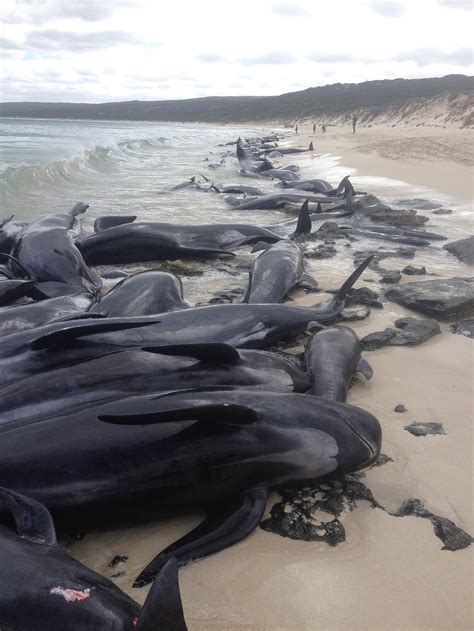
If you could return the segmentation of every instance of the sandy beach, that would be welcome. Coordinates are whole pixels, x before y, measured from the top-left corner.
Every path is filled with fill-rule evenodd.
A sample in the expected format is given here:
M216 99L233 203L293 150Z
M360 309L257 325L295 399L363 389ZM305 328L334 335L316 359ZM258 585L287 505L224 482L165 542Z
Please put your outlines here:
M449 519L469 534L474 536L472 427L474 368L473 340L451 333L448 323L441 323L441 334L416 347L388 347L364 354L374 368L373 380L367 382L361 376L349 392L348 402L370 411L379 419L384 433L382 450L391 460L370 470L360 479L383 509L359 499L339 516L347 538L333 548L324 541L296 541L259 529L239 544L181 570L180 579L185 614L190 631L222 630L233 631L349 631L467 630L473 628L473 546L457 551L445 550L430 520L413 516L393 516L406 500L418 498L433 515ZM472 131L432 127L396 128L360 127L354 135L350 128L330 127L325 135L318 128L314 137L310 125L302 125L290 142L304 147L313 139L316 153L339 156L338 166L353 169L356 176L381 178L368 192L383 196L387 191L383 177L405 182L404 192L425 187L465 212L472 199ZM75 557L112 579L139 602L143 602L148 590L132 588L133 579L153 556L200 521L198 514L129 529L89 534L68 548ZM385 328L404 315L424 317L385 300L383 309L373 309L368 319L349 323L360 337ZM416 255L410 263L424 265L439 276L472 276L472 269L440 250ZM353 268L350 255L335 271L333 260L311 260L309 267L323 288L334 288ZM414 421L442 423L446 434L415 438L403 428ZM297 290L292 296L293 303L311 305L329 296ZM380 287L378 274L368 271L356 286ZM405 259L389 259L386 266L396 270L408 264ZM455 213L449 219L460 233L464 228L462 216ZM109 563L118 554L129 558L112 568ZM267 505L267 511L282 498L275 492ZM320 521L331 521L333 514L314 515ZM309 177L317 177L317 155ZM395 405L403 404L408 411L396 414ZM301 157L302 172L309 161ZM412 281L413 277L404 276L402 282Z

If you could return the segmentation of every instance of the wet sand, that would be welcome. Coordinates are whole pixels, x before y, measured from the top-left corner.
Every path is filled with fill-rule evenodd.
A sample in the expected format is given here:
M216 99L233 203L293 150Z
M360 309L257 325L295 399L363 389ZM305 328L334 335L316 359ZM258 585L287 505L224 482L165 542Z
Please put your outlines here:
M430 512L449 519L469 534L473 535L472 430L474 359L474 340L450 332L447 324L440 324L443 333L416 347L390 347L364 354L375 370L370 383L360 377L349 393L348 402L367 409L378 417L384 432L382 451L393 460L370 470L361 481L371 490L377 502L386 509L374 508L362 499L352 511L344 511L340 518L346 533L346 540L333 548L323 541L296 541L257 529L251 536L229 549L181 570L180 579L185 614L190 631L221 630L237 631L398 630L469 630L474 624L472 602L474 546L456 551L445 550L427 518L390 516L409 498L419 498ZM316 134L317 151L342 155L341 165L359 169L360 174L404 179L407 190L420 184L451 197L453 206L464 206L471 196L465 161L471 159L467 153L437 161L426 153L406 158L393 152L392 158L380 154L391 140L393 131L361 130L354 134L329 129L326 135ZM72 555L109 577L132 596L142 603L148 590L132 588L133 579L152 557L199 522L199 514L171 520L164 520L135 528L88 535L70 547ZM438 276L472 276L472 269L438 250L421 254L413 260L389 259L383 267L399 269L409 263L431 265ZM422 316L386 301L383 310L373 309L369 318L350 324L360 336L385 328L403 315ZM351 257L309 262L322 288L335 287L353 269ZM414 421L442 423L447 435L415 437L402 428ZM313 304L329 296L296 291L291 298L298 304ZM379 275L368 271L356 286L378 287ZM130 558L112 569L107 566L115 555L126 555ZM416 143L407 139L418 134L403 130L412 154ZM292 142L303 145L310 140L301 132ZM459 185L454 186L449 176L459 170ZM393 408L402 402L408 411L399 415ZM280 499L275 493L267 508Z

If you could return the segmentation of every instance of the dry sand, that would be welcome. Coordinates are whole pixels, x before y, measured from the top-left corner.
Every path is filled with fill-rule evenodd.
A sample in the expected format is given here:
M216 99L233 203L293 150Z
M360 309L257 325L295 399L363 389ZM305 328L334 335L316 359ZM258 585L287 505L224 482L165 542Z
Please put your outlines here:
M341 516L347 540L333 548L322 542L295 541L258 529L240 544L181 570L180 579L185 612L190 631L225 630L231 631L402 630L473 630L473 547L454 552L443 549L428 520L414 517L394 517L362 500L354 510ZM408 498L419 498L431 512L450 519L470 534L474 534L472 467L473 357L474 340L452 334L444 323L441 334L417 347L389 347L365 355L374 368L374 378L368 383L361 378L350 391L349 402L369 410L379 418L384 434L382 451L394 460L370 470L364 480L380 504L393 513ZM421 184L442 194L451 194L453 206L465 204L471 197L472 154L469 131L361 128L354 136L349 130L329 129L327 134L316 133L317 151L343 156L342 165L359 169L359 173L405 180L407 187ZM133 529L88 535L70 548L72 553L87 564L108 576L122 572L114 581L142 603L147 589L132 589L132 580L154 555L197 523L199 515L184 518L165 520ZM369 318L352 324L358 335L380 330L408 311L387 301L383 310L373 309ZM311 264L322 287L334 287L353 267L349 256L336 266L332 259ZM447 276L472 274L472 269L441 253L437 253L436 273ZM415 437L402 428L413 421L442 423L447 435ZM297 291L293 297L298 304L312 304L325 296ZM129 560L111 570L107 565L115 555L129 555ZM297 144L309 143L308 129L300 129ZM357 286L368 285L379 276L370 271ZM411 262L436 265L425 253ZM394 413L394 406L402 402L408 411L402 414ZM388 266L399 269L407 261L393 259ZM275 493L267 508L280 498Z

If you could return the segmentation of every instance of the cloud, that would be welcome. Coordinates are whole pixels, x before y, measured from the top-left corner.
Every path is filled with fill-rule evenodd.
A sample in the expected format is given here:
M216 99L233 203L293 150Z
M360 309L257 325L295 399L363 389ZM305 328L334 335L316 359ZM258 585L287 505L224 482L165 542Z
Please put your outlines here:
M262 64L267 65L274 65L291 64L297 61L296 57L288 53L281 51L275 51L273 52L269 52L253 58L243 58L237 61L241 64L249 66Z
M271 11L276 14L285 17L308 17L312 15L308 10L304 8L294 4L280 3L275 4L271 5Z
M400 2L390 1L376 0L369 3L369 7L373 12L386 17L400 17L405 11L405 6Z
M34 23L38 24L47 21L65 18L73 18L88 22L100 21L111 18L118 9L127 7L135 4L133 0L115 0L112 2L97 2L97 0L16 0L15 12L6 12L2 18L5 22L18 24L25 23Z
M320 63L338 63L351 62L358 61L358 59L346 53L334 53L314 52L307 55L306 58L307 60Z
M108 48L121 45L136 45L144 43L133 34L122 31L104 31L86 32L62 31L51 29L31 31L26 36L24 44L26 48L39 50L52 51L85 52L95 50Z
M23 48L18 43L6 37L0 37L0 48L6 50L20 50Z
M196 55L195 59L203 63L216 63L223 62L226 60L222 56L218 54L208 53L204 53Z
M438 0L438 4L443 7L450 9L456 9L471 10L473 6L472 0Z
M436 48L423 48L409 52L404 52L394 56L388 61L412 62L421 67L427 66L433 64L445 64L461 66L470 66L473 62L473 56L472 49L468 47L464 47L450 52L446 52Z

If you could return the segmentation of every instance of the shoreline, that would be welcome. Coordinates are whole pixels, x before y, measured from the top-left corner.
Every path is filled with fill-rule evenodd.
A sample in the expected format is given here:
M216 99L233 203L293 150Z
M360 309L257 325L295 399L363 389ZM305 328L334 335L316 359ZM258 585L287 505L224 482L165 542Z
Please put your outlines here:
M385 177L403 181L414 186L423 186L453 197L458 201L465 203L472 202L474 189L474 131L466 129L457 129L423 128L357 127L354 135L349 126L341 127L328 126L324 135L318 125L314 136L311 125L299 127L299 133L290 137L291 144L305 146L313 141L316 153L328 153L338 157L344 166L356 170L354 175Z
M464 631L472 628L473 617L466 604L470 601L473 578L472 562L474 546L455 552L444 549L427 518L393 516L406 500L416 498L433 514L449 519L470 534L474 534L472 494L472 423L473 341L450 331L448 323L441 323L441 333L418 346L388 347L363 354L375 370L371 382L360 377L349 392L348 402L374 413L384 429L382 452L391 458L386 463L366 471L362 481L385 511L361 499L350 509L346 506L339 517L347 538L334 548L323 541L297 541L258 529L240 543L182 569L180 579L185 615L191 631L344 631L444 631L449 628ZM133 589L133 579L154 555L196 525L201 516L193 515L162 520L133 528L89 533L69 550L83 562L111 578L138 602L143 602L148 589ZM360 337L383 329L402 316L425 317L386 300L383 309L372 309L369 318L348 323ZM322 288L335 287L353 268L350 249L337 259L309 260L307 270L315 274ZM439 260L436 276L472 276L472 269L435 248L428 252L418 250L411 264L425 264L430 274L430 262ZM441 422L447 433L441 436L414 437L403 428L413 422ZM301 288L291 293L292 304L310 306L327 295L306 293ZM361 175L376 174L380 163L375 148L364 163L357 163ZM380 288L378 274L368 269L356 287ZM344 131L335 139L327 133L325 148L349 145L352 140ZM117 554L130 557L118 572L109 568L109 561ZM302 164L302 177L312 177L306 157L288 156L289 160ZM285 143L306 144L306 136L302 133L285 138ZM408 262L404 259L388 258L386 267L399 269ZM275 492L268 503L265 518L279 497ZM402 402L408 411L398 415L393 408ZM384 167L397 166L397 159L385 158ZM346 152L340 151L341 162L349 164ZM390 244L378 243L376 247L391 250ZM317 519L332 520L333 514L325 514ZM436 185L436 170L428 184ZM414 165L412 178L421 179ZM456 211L450 221L461 222ZM412 282L413 277L404 276L401 282ZM368 193L383 194L371 186ZM319 168L315 156L311 170ZM301 346L284 352L301 352ZM420 157L420 164L431 162Z

